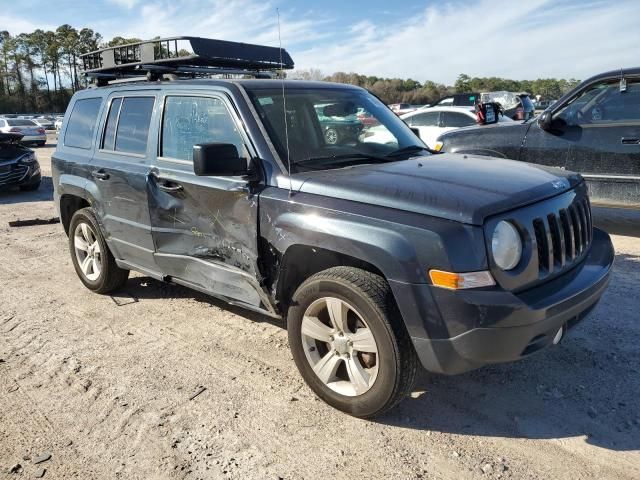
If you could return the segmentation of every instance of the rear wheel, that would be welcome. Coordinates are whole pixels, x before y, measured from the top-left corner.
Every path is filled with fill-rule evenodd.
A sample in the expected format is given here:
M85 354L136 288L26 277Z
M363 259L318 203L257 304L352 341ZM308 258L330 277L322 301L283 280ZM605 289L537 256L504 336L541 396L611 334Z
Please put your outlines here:
M129 271L118 267L113 256L110 251L103 236L93 213L89 207L76 211L71 220L69 230L69 246L73 264L77 274L85 286L96 293L108 293L122 286L128 278Z
M360 269L348 267L335 267L316 274L305 281L295 293L287 316L289 341L296 364L303 378L316 394L331 406L357 417L372 417L383 413L393 407L409 393L414 383L418 364L416 355L387 283L382 277Z

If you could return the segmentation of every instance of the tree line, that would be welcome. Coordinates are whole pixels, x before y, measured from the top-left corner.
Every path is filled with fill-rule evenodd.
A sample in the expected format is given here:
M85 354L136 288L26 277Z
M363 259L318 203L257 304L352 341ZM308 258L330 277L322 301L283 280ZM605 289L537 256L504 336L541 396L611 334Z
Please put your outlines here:
M6 31L0 31L0 114L9 113L63 112L73 92L85 86L80 74L82 70L81 55L101 48L136 42L141 39L117 37L105 42L102 35L89 28L77 29L65 23L53 31L38 29L30 33L23 33L13 36ZM562 79L514 80L492 77L488 78L470 77L462 73L453 86L429 81L421 82L411 79L385 78L354 73L337 72L327 76L317 69L288 72L287 77L353 84L369 90L387 103L428 104L453 93L492 91L500 90L523 91L549 99L556 99L579 82L574 79Z
M133 42L138 40L116 37L105 43L101 35L90 28L77 29L65 23L52 32L38 29L30 33L23 33L13 36L8 31L0 31L0 113L63 112L70 98L75 91L85 86L79 74L83 68L79 56L106 46L113 46Z
M561 79L513 80L494 77L470 77L465 74L460 74L454 85L449 86L431 81L420 82L412 79L384 78L373 76L367 76L354 73L337 72L331 75L327 76L317 69L294 71L290 77L308 80L315 80L336 82L356 85L369 90L386 103L430 104L445 96L457 93L499 91L526 92L533 95L540 95L543 100L555 100L578 84L580 80L572 79Z

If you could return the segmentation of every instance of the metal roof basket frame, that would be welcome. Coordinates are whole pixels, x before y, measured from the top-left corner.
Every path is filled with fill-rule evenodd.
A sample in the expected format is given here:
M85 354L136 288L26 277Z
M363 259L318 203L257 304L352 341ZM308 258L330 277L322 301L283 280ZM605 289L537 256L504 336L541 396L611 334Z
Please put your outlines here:
M180 36L178 37L161 38L102 49L82 55L84 69L83 74L100 86L117 81L145 80L154 81L163 79L206 77L217 75L229 76L233 75L250 76L257 78L271 78L280 70L294 68L294 62L286 50L274 47L196 37Z

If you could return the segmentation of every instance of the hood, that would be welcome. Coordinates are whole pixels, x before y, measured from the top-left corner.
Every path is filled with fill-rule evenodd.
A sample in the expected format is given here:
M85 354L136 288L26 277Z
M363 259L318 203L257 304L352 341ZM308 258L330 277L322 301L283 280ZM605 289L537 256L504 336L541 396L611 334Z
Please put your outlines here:
M480 156L449 154L416 157L407 160L381 164L364 165L332 170L294 174L294 188L305 193L321 195L423 214L475 225L482 225L486 217L555 196L575 187L583 181L579 174L558 169L509 160Z

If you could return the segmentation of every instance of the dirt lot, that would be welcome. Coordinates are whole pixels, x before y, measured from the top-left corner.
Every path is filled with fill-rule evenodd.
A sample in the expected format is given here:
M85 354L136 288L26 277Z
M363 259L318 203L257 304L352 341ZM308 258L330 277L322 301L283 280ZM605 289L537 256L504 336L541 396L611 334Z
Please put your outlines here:
M0 478L33 478L40 467L46 469L45 478L121 479L296 478L393 478L640 479L640 215L628 213L615 220L606 210L595 213L612 230L629 236L614 236L617 260L611 286L593 315L570 333L562 345L515 364L495 366L456 377L421 376L416 392L392 412L376 421L360 421L333 410L315 398L296 372L281 323L231 307L191 291L134 274L122 291L112 297L92 294L82 286L71 266L66 238L60 225L9 228L8 220L53 216L49 158L53 148L37 149L46 177L41 190L35 193L0 193L0 455ZM35 466L38 455L49 452L51 459ZM202 386L207 389L191 400Z

